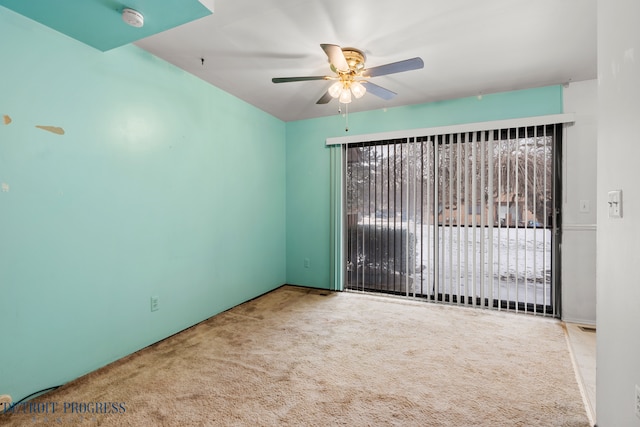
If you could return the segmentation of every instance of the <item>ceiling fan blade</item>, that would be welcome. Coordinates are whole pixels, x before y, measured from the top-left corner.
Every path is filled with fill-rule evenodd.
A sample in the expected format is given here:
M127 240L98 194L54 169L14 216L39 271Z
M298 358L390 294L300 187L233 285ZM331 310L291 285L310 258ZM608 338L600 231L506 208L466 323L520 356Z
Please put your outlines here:
M303 77L284 77L272 78L272 82L275 83L282 83L291 82L301 81L324 80L328 80L331 78L327 76L305 76Z
M387 64L367 69L363 72L363 76L368 77L374 77L378 76L385 75L407 71L411 70L420 69L424 67L424 63L422 59L418 57L413 58L397 62Z
M341 71L348 71L349 67L341 47L336 45L330 44L321 44L322 49L324 50L328 57L331 64L336 70Z
M360 83L365 86L368 92L385 100L389 100L398 95L394 92L389 90L368 81L364 81Z
M326 104L330 102L333 99L331 95L327 92L315 103L318 104Z

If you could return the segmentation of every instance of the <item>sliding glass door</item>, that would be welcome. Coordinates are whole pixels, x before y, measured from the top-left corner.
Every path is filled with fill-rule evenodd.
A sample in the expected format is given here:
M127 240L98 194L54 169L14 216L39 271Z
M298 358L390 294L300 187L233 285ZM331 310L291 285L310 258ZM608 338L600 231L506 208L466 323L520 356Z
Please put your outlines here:
M346 218L345 289L383 292L430 299L434 301L554 314L557 300L557 247L558 159L561 125L552 125L450 134L366 142L346 145L345 172Z

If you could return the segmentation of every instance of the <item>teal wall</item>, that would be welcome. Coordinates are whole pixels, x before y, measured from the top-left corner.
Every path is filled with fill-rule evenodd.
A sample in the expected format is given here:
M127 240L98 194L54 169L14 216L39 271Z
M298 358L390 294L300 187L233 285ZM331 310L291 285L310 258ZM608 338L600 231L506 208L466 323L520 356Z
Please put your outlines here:
M17 400L32 392L70 380L285 283L327 288L330 284L330 163L325 138L344 135L344 117L335 116L286 124L131 45L102 53L0 7L0 115L12 118L9 124L0 119L0 192L0 321L4 331L0 350L0 394L9 393ZM548 87L391 109L349 115L350 135L548 114L562 113L562 87ZM64 130L63 136L40 129L36 125L53 126ZM161 309L150 312L150 297L158 295Z
M37 390L66 382L286 282L285 230L285 152L286 124L131 45L103 53L0 7L0 182L7 191L0 191L0 394L9 393L17 400ZM64 136L39 129L35 125L55 126L64 130ZM159 296L160 310L150 312L150 296ZM4 125L4 115L12 120Z
M460 99L353 114L349 114L349 131L345 133L345 118L339 115L323 118L287 123L287 246L287 283L322 288L330 288L330 149L325 146L326 138L339 136L422 128L563 113L562 86L550 86L524 90ZM305 259L309 259L309 267L305 267Z

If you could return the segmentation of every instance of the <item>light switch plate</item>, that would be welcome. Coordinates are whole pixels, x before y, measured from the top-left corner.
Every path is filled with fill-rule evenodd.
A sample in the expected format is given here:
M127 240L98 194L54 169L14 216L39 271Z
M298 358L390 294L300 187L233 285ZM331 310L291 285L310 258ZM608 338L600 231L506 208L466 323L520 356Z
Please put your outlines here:
M622 218L622 190L616 190L608 192L608 198L609 212L608 216L611 218Z

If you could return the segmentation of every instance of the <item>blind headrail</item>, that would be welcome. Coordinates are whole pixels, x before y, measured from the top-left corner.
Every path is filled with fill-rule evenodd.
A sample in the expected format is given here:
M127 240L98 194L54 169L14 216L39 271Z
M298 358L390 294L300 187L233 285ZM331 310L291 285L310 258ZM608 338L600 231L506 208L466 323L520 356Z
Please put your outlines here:
M575 122L575 113L560 114L501 120L453 125L436 127L385 132L368 134L352 135L327 138L326 145L338 145L392 139L399 139L417 137L469 132L533 126L571 123Z

